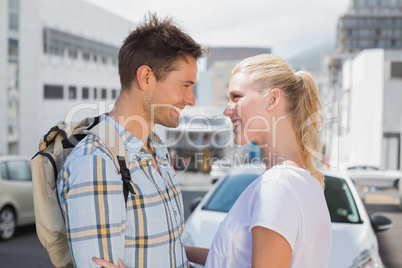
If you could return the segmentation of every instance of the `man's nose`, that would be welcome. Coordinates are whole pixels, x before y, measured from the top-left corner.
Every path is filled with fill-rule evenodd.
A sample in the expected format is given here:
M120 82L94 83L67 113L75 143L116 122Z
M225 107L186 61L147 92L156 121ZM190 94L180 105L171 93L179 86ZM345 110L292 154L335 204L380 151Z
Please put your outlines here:
M192 88L188 88L190 89L186 90L184 98L184 103L185 101L186 105L194 106L195 104L195 96Z

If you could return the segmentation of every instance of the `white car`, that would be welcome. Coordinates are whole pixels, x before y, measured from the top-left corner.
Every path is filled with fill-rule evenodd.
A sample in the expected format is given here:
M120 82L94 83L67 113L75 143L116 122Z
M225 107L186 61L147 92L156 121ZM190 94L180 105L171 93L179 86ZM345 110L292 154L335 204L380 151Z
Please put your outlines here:
M20 226L35 223L32 186L32 180L30 164L30 158L25 156L0 156L0 240L10 239L14 234L17 226Z
M333 240L331 256L329 267L334 268L383 267L379 253L377 240L374 230L379 231L387 230L392 227L392 223L388 218L378 215L374 215L369 217L353 183L348 177L339 173L331 173L323 170L326 180L325 195L330 213L332 224L332 232ZM233 170L224 178L220 179L195 208L193 212L186 221L183 236L185 245L204 247L209 248L219 225L245 188L263 172L263 170L249 169Z
M358 166L350 166L346 167L345 171L354 182L356 185L374 187L385 188L389 188L394 187L398 189L399 185L399 181L402 173L398 170L385 170L375 166L363 165Z

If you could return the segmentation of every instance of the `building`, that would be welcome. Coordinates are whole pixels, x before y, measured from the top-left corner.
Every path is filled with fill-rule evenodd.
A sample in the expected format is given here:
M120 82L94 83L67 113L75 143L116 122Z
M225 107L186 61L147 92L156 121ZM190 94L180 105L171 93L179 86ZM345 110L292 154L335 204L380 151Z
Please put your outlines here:
M128 21L81 0L32 0L28 1L14 0L0 0L0 110L0 155L9 154L33 155L37 151L40 138L54 125L61 120L76 121L89 116L93 116L109 111L119 93L120 85L117 69L117 54L124 39L134 25ZM168 129L156 125L156 130L172 149L178 151L182 160L191 150L198 143L196 153L208 154L212 157L221 157L234 154L235 146L223 147L231 132L226 119L213 121L216 116L221 116L227 102L226 93L233 67L244 58L262 53L271 53L269 48L212 48L210 55L204 62L211 67L199 73L199 80L195 88L197 108L185 110L183 120L188 123L191 119L192 124L182 125L188 128ZM174 143L176 133L184 133L188 139ZM200 116L206 116L212 128L206 129ZM201 148L204 141L210 145Z
M220 61L215 61L209 70L212 75L212 86L213 90L212 95L212 106L220 107L224 107L228 104L227 92L232 74L232 72L235 67L241 60L224 60Z
M245 47L209 47L209 54L206 59L207 63L207 76L213 85L209 88L212 89L211 97L211 101L210 105L218 107L225 107L227 103L227 91L233 69L239 62L248 57L254 56L260 54L271 54L271 48Z
M367 0L350 0L349 6L346 13L338 19L336 51L325 55L322 65L322 77L321 82L323 99L325 107L325 116L328 120L327 138L325 146L325 156L330 165L335 166L339 166L343 163L351 161L351 150L342 150L342 148L350 148L350 139L352 108L351 96L353 88L345 89L343 80L346 73L342 71L344 66L344 62L352 60L361 52L367 49L376 48L382 48L388 50L397 50L402 48L402 0L385 0L381 1ZM377 165L385 165L382 161Z
M223 115L223 108L217 107L203 107L198 105L195 107L187 107L183 110L183 114L180 118L180 125L176 128L165 128L166 137L164 139L166 144L169 149L170 155L175 168L179 170L205 171L209 171L209 161L216 159L220 159L227 156L231 158L233 154L233 138L231 135L231 123L229 118ZM161 126L157 126L156 131L158 131ZM158 132L163 134L163 131Z
M260 54L271 54L271 48L253 47L209 47L209 54L207 58L207 69L209 69L213 66L216 61L226 61L241 60L248 57L254 56Z
M177 129L166 129L166 137L171 150L173 159L175 155L180 156L180 161L177 161L176 169L202 170L201 159L207 154L211 160L226 158L233 164L235 162L248 162L256 157L260 157L259 149L250 144L238 146L233 143L232 130L232 126L229 119L222 114L228 102L227 95L227 91L233 70L236 65L245 58L261 54L267 54L271 53L271 48L239 47L210 47L208 55L201 65L201 70L198 75L198 81L195 87L196 103L196 107L188 107L183 112L184 114L183 121ZM171 141L176 141L173 145Z
M341 53L348 52L357 52L363 49L376 48L402 48L402 1L398 0L383 0L379 1L373 0L351 0L346 14L340 17L338 21L337 32L337 52Z
M346 151L349 156L349 164L356 165L370 165L382 167L388 169L400 169L401 130L402 108L401 104L402 96L402 49L368 49L361 51L355 58L346 60L343 65L343 84L342 88L344 93L343 99L348 103L347 120L345 120L347 125L347 131L344 135L349 138L347 143L340 143L340 149Z
M0 110L0 154L21 154L32 155L36 152L40 137L52 126L62 120L78 120L86 116L93 116L109 110L120 90L120 84L117 69L117 54L125 37L133 27L133 23L81 0L32 0L28 1L14 0L0 0Z

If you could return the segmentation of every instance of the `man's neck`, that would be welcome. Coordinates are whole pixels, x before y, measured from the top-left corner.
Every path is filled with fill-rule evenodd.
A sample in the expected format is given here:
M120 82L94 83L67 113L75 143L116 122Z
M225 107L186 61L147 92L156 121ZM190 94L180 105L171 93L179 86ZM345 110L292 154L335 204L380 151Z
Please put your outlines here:
M154 125L149 122L142 111L142 107L141 103L135 103L130 96L124 96L120 95L116 101L114 109L109 113L109 117L110 117L118 123L124 128L136 137L146 146L147 146L148 135L152 132Z

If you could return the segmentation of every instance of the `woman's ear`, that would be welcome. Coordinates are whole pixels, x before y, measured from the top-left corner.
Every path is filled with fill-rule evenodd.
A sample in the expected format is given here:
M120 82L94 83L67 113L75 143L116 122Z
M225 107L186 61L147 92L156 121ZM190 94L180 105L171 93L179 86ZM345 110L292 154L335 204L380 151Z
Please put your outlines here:
M140 90L145 91L147 91L151 84L151 79L154 75L150 67L146 65L141 65L137 70L137 74L136 72L138 84L140 88Z
M272 89L268 95L269 98L268 99L267 111L269 111L273 109L280 103L281 97L281 91L279 89L275 88L273 89Z

